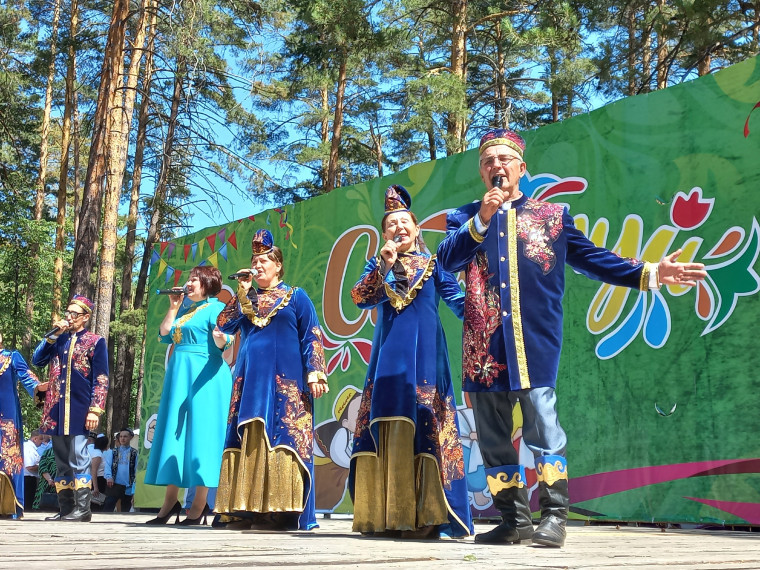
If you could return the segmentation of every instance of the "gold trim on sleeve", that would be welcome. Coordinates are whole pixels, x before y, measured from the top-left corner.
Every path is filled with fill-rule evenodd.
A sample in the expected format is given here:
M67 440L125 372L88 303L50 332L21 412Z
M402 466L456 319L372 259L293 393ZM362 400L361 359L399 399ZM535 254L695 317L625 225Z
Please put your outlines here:
M482 243L484 241L485 237L476 230L474 222L474 218L470 218L467 223L469 233L473 240L478 243Z

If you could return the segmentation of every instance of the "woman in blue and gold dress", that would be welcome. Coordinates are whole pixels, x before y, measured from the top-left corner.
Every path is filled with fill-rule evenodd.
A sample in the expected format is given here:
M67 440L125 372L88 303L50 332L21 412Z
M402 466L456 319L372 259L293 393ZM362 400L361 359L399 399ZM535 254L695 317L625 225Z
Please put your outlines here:
M164 502L157 516L146 524L165 524L171 516L180 514L181 506L177 500L179 488L196 487L196 492L186 518L180 524L188 525L199 524L209 511L206 503L208 487L217 487L232 383L231 371L221 355L232 343L234 337L224 334L216 328L216 320L225 305L214 298L221 291L222 279L219 270L211 266L199 266L192 269L187 284L175 294L169 295L170 306L159 330L159 342L175 344L167 365L155 431L145 476L145 484L167 486ZM188 309L180 309L185 295L193 302Z
M355 435L348 486L354 503L354 532L409 538L438 538L440 534L455 537L471 535L472 525L446 341L437 309L441 298L461 320L463 315L464 295L454 277L441 269L433 255L420 251L419 224L410 209L411 199L404 187L394 185L387 189L382 230L385 242L378 256L368 261L363 274L352 290L352 299L362 309L378 308L377 318L370 360Z
M36 375L30 371L26 362L18 352L4 349L0 333L0 516L21 517L25 508L31 509L32 505L24 505L23 446L22 417L17 386L19 381L32 397L37 387L44 391L47 385L40 383Z
M240 271L237 296L230 301L218 319L218 327L231 335L240 329L243 340L239 351L228 421L227 434L215 509L228 524L227 528L308 529L315 527L313 464L313 399L322 396L327 390L322 334L314 306L305 291L283 283L283 256L268 230L259 230L253 238L251 268Z

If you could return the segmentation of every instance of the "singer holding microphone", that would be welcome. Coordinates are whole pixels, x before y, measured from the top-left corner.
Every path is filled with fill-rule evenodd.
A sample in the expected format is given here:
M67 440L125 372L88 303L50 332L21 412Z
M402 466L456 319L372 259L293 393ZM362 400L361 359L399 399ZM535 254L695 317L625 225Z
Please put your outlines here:
M167 291L170 306L159 328L158 342L173 344L173 350L167 364L155 430L146 470L145 484L167 486L163 504L156 518L146 521L150 525L166 524L173 515L181 525L205 524L208 511L207 499L208 489L217 486L232 384L231 372L221 353L232 345L233 337L216 329L216 319L225 306L214 297L222 290L222 275L214 266L199 266L192 269L185 287ZM179 489L196 486L196 492L185 519L179 522L180 504L178 500ZM186 296L192 302L188 307L182 303Z
M45 520L55 520L89 522L91 518L91 487L90 458L87 448L87 434L97 428L100 416L104 411L109 382L107 343L104 338L86 329L93 311L93 302L82 295L74 295L64 314L65 318L55 322L52 329L34 350L32 364L39 367L49 365L49 379L39 432L52 436L52 445L57 469L55 482L59 505L59 513Z
M424 246L416 216L410 211L411 197L405 188L396 184L386 189L385 212L381 225L384 243L377 256L368 261L361 277L352 290L352 299L363 310L378 309L370 359L355 432L349 475L349 488L354 504L353 530L369 535L419 539L436 539L441 536L462 537L472 533L472 525L463 458L445 336L438 312L441 298L459 319L463 317L464 295L453 275L444 271Z
M573 219L563 205L534 200L521 193L520 180L526 174L525 142L519 134L509 129L494 129L480 138L479 171L486 190L481 201L468 204L447 214L447 235L438 247L438 259L448 271L466 271L466 305L463 332L463 391L469 392L489 488L502 520L499 525L487 532L476 535L474 542L500 544L527 541L556 548L564 546L569 505L566 436L558 421L555 390L563 332L562 301L565 288L565 263L586 276L612 284L646 291L659 288L661 284L694 285L706 276L702 263L677 263L678 250L655 264L622 257L589 241L574 225ZM534 531L524 469L511 442L513 407L520 402L523 440L535 457L541 522Z
M240 330L245 339L239 350L228 420L227 433L215 509L228 529L307 530L316 527L314 491L313 436L313 399L321 397L328 389L321 329L313 303L303 289L282 282L284 272L282 251L273 242L272 234L267 230L258 230L252 240L251 268L239 271L237 296L230 300L218 320L219 329L230 334Z

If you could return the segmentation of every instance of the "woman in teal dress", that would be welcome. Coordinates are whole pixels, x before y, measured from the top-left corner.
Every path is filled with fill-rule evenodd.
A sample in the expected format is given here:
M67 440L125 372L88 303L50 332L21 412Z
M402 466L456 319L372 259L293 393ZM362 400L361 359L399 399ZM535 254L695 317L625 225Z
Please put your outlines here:
M362 309L378 309L369 365L358 416L349 475L349 488L354 504L353 530L368 534L410 538L462 537L471 534L472 526L463 458L445 336L438 313L439 300L443 300L461 320L464 308L464 295L453 275L442 270L434 257L424 251L416 218L410 210L411 198L404 187L394 185L387 189L382 229L385 242L378 255L367 262L364 272L352 291L352 299Z
M268 230L259 230L253 238L251 269L241 269L237 294L227 305L217 321L221 330L230 333L240 330L243 340L238 356L219 486L214 507L230 528L250 528L282 530L299 528L305 530L316 527L314 489L313 437L313 399L322 396L327 390L322 334L314 306L304 290L283 283L283 256Z
M30 371L26 362L18 352L4 349L0 333L0 516L10 516L17 519L23 516L24 505L23 444L22 417L17 386L19 381L32 397L36 389L44 391L47 385L40 383L36 375ZM31 509L32 505L26 505L26 509Z
M167 366L154 436L149 456L145 479L146 484L167 486L164 502L156 518L150 520L147 524L165 524L172 515L179 515L181 506L177 499L180 488L197 487L195 497L185 519L179 524L192 525L204 522L208 509L206 502L209 487L217 487L232 384L231 371L222 357L222 352L232 344L233 338L216 329L216 320L225 305L214 298L221 290L222 278L219 270L211 266L194 267L184 289L177 289L177 295L169 295L170 306L160 327L159 342L174 344ZM185 295L193 303L187 308L181 308Z

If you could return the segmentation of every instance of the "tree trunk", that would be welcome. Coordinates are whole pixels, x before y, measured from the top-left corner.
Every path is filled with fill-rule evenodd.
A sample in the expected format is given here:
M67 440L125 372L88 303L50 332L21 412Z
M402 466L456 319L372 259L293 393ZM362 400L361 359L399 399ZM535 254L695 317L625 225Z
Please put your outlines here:
M153 71L153 52L155 40L157 11L153 7L154 1L148 0L145 10L151 10L150 33L143 76L143 94L138 117L138 126L131 189L129 211L127 218L125 244L125 260L121 280L120 316L132 307L132 274L135 258L137 225L139 214L139 200L144 153L149 115L149 97ZM117 360L115 370L112 376L118 388L114 393L112 422L117 426L128 426L132 386L136 339L134 335L119 334L116 340ZM144 42L135 40L135 47ZM134 51L132 60L134 63L135 57ZM130 75L132 67L130 63ZM136 85L131 88L135 90Z
M54 285L52 305L52 319L57 320L61 315L63 268L63 257L66 239L65 228L68 185L69 156L72 134L72 116L74 112L76 97L75 87L76 69L76 51L72 41L68 49L68 58L63 125L61 148L61 158L57 210L54 271ZM77 32L78 24L78 7L77 0L72 0L71 4L70 25L70 37L74 38Z
M167 183L174 149L174 136L182 95L182 84L187 70L186 59L182 56L178 56L174 82L174 89L171 102L171 107L166 136L163 147L162 160L153 200L153 210L144 244L144 250L135 291L134 308L139 309L143 306L151 255L159 233L160 209L165 200L168 189Z
M108 138L106 187L102 242L100 253L100 276L97 288L97 319L95 325L95 333L107 338L109 333L111 318L112 293L115 274L115 259L118 236L118 210L124 175L137 85L145 40L147 19L146 0L142 0L139 19L127 75L126 89L122 87L123 73L123 57L118 61L122 64L115 68L114 72L118 79L111 108L111 117ZM118 392L118 379L113 389Z
M75 90L74 95L73 119L74 125L73 135L74 153L73 206L72 208L74 225L74 236L75 244L78 239L80 205L82 201L82 192L80 180L81 155L80 120L78 109L78 94Z
M636 13L635 3L629 6L626 16L626 26L628 38L627 65L627 86L626 95L629 96L635 95L637 91L636 48L638 42L636 36L637 32Z
M320 87L319 91L321 98L322 119L321 122L321 139L323 146L329 141L329 93L327 87ZM329 158L322 158L322 169L321 176L322 188L327 188L328 182Z
M129 0L114 0L113 10L108 32L93 123L93 132L79 218L79 225L77 239L75 245L70 286L70 293L83 294L92 298L94 290L90 277L96 260L101 220L103 196L107 167L107 152L112 107L115 94L120 83L123 66L124 44L126 36L126 20L129 8Z
M38 221L42 220L42 212L46 191L45 191L48 161L48 144L51 116L53 92L53 85L55 78L55 61L57 49L57 39L61 0L55 0L50 42L50 60L48 69L40 144L40 161L34 210L34 220ZM23 353L28 354L31 348L31 337L32 329L31 325L34 319L35 296L34 285L37 279L35 263L29 265L26 296L25 315L29 326L25 328L22 340ZM31 242L29 254L31 260L36 260L38 256L40 245L34 238Z
M329 192L336 187L336 182L338 175L339 152L340 148L343 120L345 91L347 82L347 65L348 55L343 47L340 64L335 109L334 113L332 137L331 143L327 177L327 183L325 187L325 192Z
M642 37L642 76L643 80L641 85L639 91L643 93L647 93L651 91L651 69L652 63L651 59L652 49L652 35L647 33L646 36Z
M506 62L502 42L503 38L500 22L495 22L495 37L497 53L497 62L495 82L496 112L496 126L500 128L509 128L510 119L509 112L510 107L507 98L507 87L504 79L506 75Z
M433 122L431 116L431 120L427 131L427 135L429 148L429 152L430 160L432 161L436 160L437 156L437 152L435 134Z
M657 47L657 89L659 90L667 88L668 72L668 64L667 60L668 50L668 40L666 34L666 25L664 18L663 9L665 5L665 0L657 0L657 5L660 12L660 24L657 33L658 38Z
M461 81L462 85L466 85L466 62L467 18L467 0L452 0L452 28L450 65L451 73ZM447 155L453 154L464 151L466 147L464 139L464 135L466 128L465 116L460 110L448 113L447 122Z

